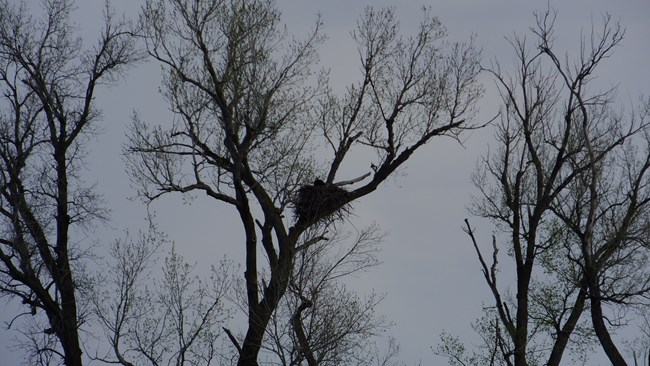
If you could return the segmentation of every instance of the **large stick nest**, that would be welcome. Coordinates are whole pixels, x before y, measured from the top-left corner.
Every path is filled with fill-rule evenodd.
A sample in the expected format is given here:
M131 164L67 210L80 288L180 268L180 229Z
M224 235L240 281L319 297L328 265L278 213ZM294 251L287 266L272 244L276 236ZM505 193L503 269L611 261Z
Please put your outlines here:
M297 220L304 221L335 221L349 216L351 209L350 205L345 204L348 197L349 192L342 188L333 184L326 184L319 179L312 185L305 185L300 188L294 200L294 213Z

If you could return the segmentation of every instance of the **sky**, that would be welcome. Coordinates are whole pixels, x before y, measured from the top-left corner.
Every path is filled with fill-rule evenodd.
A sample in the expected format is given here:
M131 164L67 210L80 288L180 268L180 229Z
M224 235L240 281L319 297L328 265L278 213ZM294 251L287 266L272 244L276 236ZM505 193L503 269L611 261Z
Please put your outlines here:
M436 139L410 160L403 176L387 180L378 191L354 204L356 215L367 223L374 222L389 234L383 243L379 258L383 265L349 280L360 292L376 291L387 295L379 309L394 325L390 331L401 344L401 359L410 366L422 360L422 365L444 364L444 359L436 358L431 348L438 343L440 331L445 330L469 341L476 340L469 324L481 314L482 303L492 303L470 241L460 228L467 216L478 228L478 236L486 245L493 230L489 224L469 215L467 208L476 189L471 185L470 176L481 156L486 153L493 132L489 127L464 136L462 145L450 139ZM483 51L484 65L496 59L506 67L512 66L513 54L505 38L515 33L525 34L534 21L533 11L546 8L546 1L496 0L353 1L277 0L289 32L299 35L313 26L317 13L321 14L327 39L321 50L322 65L330 69L334 88L344 88L347 80L358 77L357 54L349 34L366 5L395 6L404 33L408 34L416 24L423 6L428 6L447 28L450 40L466 40L474 34L478 45ZM102 134L91 144L86 180L96 183L113 215L109 226L98 227L95 237L103 242L120 236L125 228L136 230L143 225L147 209L136 198L125 171L121 153L130 116L136 110L145 121L169 121L171 117L167 106L158 93L161 70L154 62L140 64L128 73L124 82L98 92L97 103L103 111ZM624 107L636 102L642 93L650 94L650 72L647 67L650 59L650 0L610 1L577 0L568 2L550 1L557 10L557 46L569 51L578 45L581 32L589 32L592 20L597 23L607 11L627 29L623 43L599 70L598 86L619 85L619 97ZM151 205L160 225L190 261L196 261L198 269L207 268L226 254L237 262L244 257L237 217L230 208L197 198L188 202L177 196L169 196ZM103 0L79 0L75 20L84 36L92 34L100 23ZM477 120L486 122L499 111L499 105L491 79L482 75L486 89ZM12 337L8 334L0 334L0 364L5 365L17 364L21 356L8 348ZM130 17L135 17L142 0L110 0L112 7ZM594 358L589 365L606 365L604 361Z

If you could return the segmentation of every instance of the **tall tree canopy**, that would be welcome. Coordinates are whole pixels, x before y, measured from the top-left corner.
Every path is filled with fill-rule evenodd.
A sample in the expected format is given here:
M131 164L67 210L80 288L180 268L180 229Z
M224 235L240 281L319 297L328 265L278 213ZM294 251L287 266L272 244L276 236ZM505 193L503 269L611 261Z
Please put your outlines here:
M248 313L248 328L242 341L231 338L239 353L239 365L256 365L265 331L291 281L296 255L326 238L325 230L348 204L371 193L409 159L414 152L438 135L457 137L464 130L475 127L472 120L482 89L477 80L479 55L472 43L446 43L444 28L428 9L423 9L421 22L414 35L402 36L394 9L368 8L360 18L352 35L357 44L361 69L358 81L351 84L342 95L335 94L328 85L327 72L318 71L318 47L322 43L321 22L317 20L312 31L301 39L290 38L281 23L280 14L273 1L265 0L151 0L146 3L141 18L146 49L164 68L163 92L176 117L172 128L157 127L136 118L132 126L128 153L131 172L144 198L153 200L169 192L203 192L210 198L233 207L240 218L245 237L245 282ZM310 186L320 190L319 201L330 201L311 215L292 215L300 190ZM340 181L339 173L352 154L363 154L364 150L373 153L366 170ZM356 183L355 188L343 191L343 186ZM311 185L320 176L323 184ZM263 262L258 259L261 252L267 257Z

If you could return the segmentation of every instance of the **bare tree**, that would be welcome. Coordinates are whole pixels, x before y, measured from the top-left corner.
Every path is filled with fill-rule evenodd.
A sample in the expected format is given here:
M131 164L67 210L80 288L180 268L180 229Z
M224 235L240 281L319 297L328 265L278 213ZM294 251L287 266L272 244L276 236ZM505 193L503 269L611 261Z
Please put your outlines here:
M536 15L537 25L531 29L537 40L532 49L524 37L515 37L511 42L517 56L514 74L505 73L497 62L488 71L495 77L503 103L502 119L497 128L497 150L490 153L474 180L482 195L474 207L474 213L493 221L504 235L493 238L491 260L483 256L473 229L467 220L465 228L474 245L487 283L493 295L503 337L496 346L506 363L520 366L535 362L558 366L570 340L579 342L594 332L613 365L625 365L624 361L610 337L605 323L609 316L603 312L603 304L622 304L633 299L647 299L648 285L647 246L647 172L648 166L647 117L630 118L614 111L614 90L594 91L593 81L597 67L610 56L623 37L623 30L606 15L600 29L594 29L589 38L581 43L576 61L556 53L553 46L555 11L549 10ZM503 247L514 260L516 272L516 294L511 298L498 281L498 251ZM591 328L586 330L580 318L585 311L591 312Z
M375 225L358 232L353 239L348 235L332 237L311 245L296 256L294 269L287 293L271 320L264 347L276 355L283 365L300 365L306 362L308 366L323 365L369 365L374 363L377 357L373 353L374 338L388 327L387 323L376 311L376 306L384 297L372 293L365 297L361 297L343 285L342 280L349 276L366 270L379 264L376 256L382 235Z
M92 132L100 114L95 107L95 89L103 83L116 81L126 67L138 58L125 22L116 20L108 7L105 13L105 23L98 40L92 48L84 49L80 38L73 34L74 26L70 18L74 3L69 0L47 0L42 3L42 18L31 17L26 4L1 0L0 5L0 82L2 94L0 126L0 292L22 302L27 310L23 315L46 316L49 328L33 330L29 335L34 343L34 362L60 357L66 365L82 365L79 329L85 319L79 307L79 294L84 288L86 280L80 272L79 253L70 238L72 229L86 227L96 220L106 217L96 193L79 178L87 136Z
M590 80L595 63L607 56L623 37L623 32L618 24L612 24L610 18L606 16L602 32L580 48L584 51L579 55L583 63L574 69L565 68L549 46L552 41L552 29L547 20L539 23L539 35L542 41L541 48L551 59L558 70L561 81L572 91L569 101L576 137L583 139L578 158L568 162L569 169L576 172L576 177L553 205L553 212L569 229L575 236L577 244L567 255L580 266L582 278L589 294L591 319L596 335L613 365L627 365L611 337L607 328L606 321L612 322L604 312L605 303L626 304L636 298L648 299L650 292L650 270L649 266L650 242L646 239L650 232L647 223L650 218L650 191L648 187L650 176L650 142L647 128L650 121L647 114L648 105L637 121L626 122L623 116L612 109L613 91L591 96L582 92ZM642 133L643 137L639 141L627 137Z
M289 39L280 22L280 14L271 0L200 0L191 3L179 0L149 0L145 5L141 19L148 53L163 65L165 72L163 92L177 119L171 128L153 127L135 118L126 155L130 158L130 169L143 197L153 200L169 192L204 192L208 197L231 206L240 218L245 236L245 280L248 326L242 341L231 338L239 353L238 365L255 365L269 322L290 285L296 256L324 236L308 229L327 220L351 202L372 192L408 160L413 153L437 135L456 137L465 129L473 127L474 106L483 91L476 78L479 69L477 52L471 43L446 45L443 25L425 9L423 19L415 35L401 37L393 9L368 9L359 21L355 34L361 65L361 78L342 96L334 95L327 86L326 74L313 72L318 60L317 49L322 41L320 20L303 40ZM371 175L364 169L355 176L371 178L348 192L337 186L337 175L353 150L375 152ZM293 211L305 213L293 215L286 209L295 204L301 188L311 187L317 199ZM267 264L268 278L261 278L261 268ZM259 250L267 257L265 261L258 260ZM361 183L352 175L352 183Z
M115 241L111 247L111 264L106 266L108 275L100 281L103 285L92 297L95 313L106 336L110 350L98 350L93 358L109 363L116 363L124 366L141 365L203 365L208 366L224 360L227 356L219 351L221 338L221 328L229 318L230 312L225 304L231 285L230 266L226 260L213 267L210 278L202 278L192 275L192 267L172 247L165 259L160 280L154 280L156 258L161 247L168 244L163 235L154 228L147 233L141 233L133 239L128 236L124 239Z
M474 365L499 366L507 364L507 360L502 357L506 345L507 339L503 339L503 327L494 307L485 307L483 317L473 323L472 327L477 334L481 336L482 343L476 346L477 350L468 351L460 338L452 335L443 330L440 336L441 341L433 350L435 354L446 358L450 366L467 366Z
M145 277L153 264L157 252L164 241L159 239L153 226L149 233L140 232L136 238L132 239L128 233L124 239L113 241L110 250L110 262L102 267L102 273L97 274L98 278L92 292L91 298L95 314L111 348L106 355L100 355L98 350L94 358L107 362L114 362L108 355L113 354L117 363L127 366L132 365L124 355L132 349L124 350L122 346L129 334L131 323L139 321L138 316L144 316L142 312L149 307L148 299L140 294L145 283Z

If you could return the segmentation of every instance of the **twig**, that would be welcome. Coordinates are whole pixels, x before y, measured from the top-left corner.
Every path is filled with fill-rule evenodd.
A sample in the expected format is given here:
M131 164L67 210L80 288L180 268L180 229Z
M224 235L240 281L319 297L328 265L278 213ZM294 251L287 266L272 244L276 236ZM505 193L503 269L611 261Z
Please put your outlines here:
M341 181L339 182L333 183L333 185L338 186L342 186L356 183L368 177L371 173L369 172L357 178L345 181Z
M329 238L325 236L323 235L318 236L308 240L303 244L296 247L296 252L298 252L308 248L310 246L320 241L325 240L329 240Z
M230 340L236 348L239 354L241 354L242 349L237 340L231 332L230 330L224 327L222 327L222 328L227 335Z

